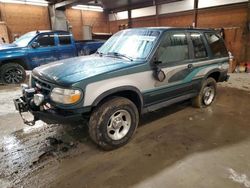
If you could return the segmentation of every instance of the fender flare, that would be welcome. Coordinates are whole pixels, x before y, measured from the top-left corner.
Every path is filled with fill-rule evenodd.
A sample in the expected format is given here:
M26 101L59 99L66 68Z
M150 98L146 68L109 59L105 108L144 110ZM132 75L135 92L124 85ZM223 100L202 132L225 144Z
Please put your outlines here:
M94 101L92 105L92 106L96 106L105 98L114 94L124 91L128 92L132 92L136 93L140 101L140 109L138 110L142 110L143 108L143 97L139 89L133 86L120 86L122 87L117 87L106 91L97 97Z
M214 68L216 69L213 69L206 73L206 74L203 79L203 81L207 79L209 75L214 74L212 73L217 73L217 71L220 75L221 74L221 70L218 68Z
M24 69L29 70L31 70L31 68L29 64L25 59L26 58L20 57L15 58L11 57L12 58L6 58L8 59L1 60L0 66L5 64L8 63L15 63L21 65Z

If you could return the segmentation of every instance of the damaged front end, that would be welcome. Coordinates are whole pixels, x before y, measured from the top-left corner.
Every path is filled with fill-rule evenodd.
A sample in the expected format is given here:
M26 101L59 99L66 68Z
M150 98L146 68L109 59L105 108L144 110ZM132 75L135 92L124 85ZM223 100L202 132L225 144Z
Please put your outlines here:
M62 124L75 122L83 119L82 111L75 110L73 111L61 109L54 107L49 103L50 101L49 96L42 93L41 92L38 88L31 88L27 85L22 83L21 87L22 91L22 96L18 98L14 99L14 102L16 110L19 111L20 115L22 118L24 123L31 126L35 124L36 121L41 120L47 123L64 123ZM33 120L28 120L22 115L27 112L30 112L33 116Z
M22 84L21 86L22 92L22 96L19 98L14 99L14 102L16 110L19 111L20 114L25 124L32 125L34 125L37 120L39 120L39 117L35 116L33 112L39 111L43 111L41 104L43 104L43 103L45 99L44 95L37 93L36 89L34 88L29 88L29 86L25 84ZM30 112L34 115L34 119L30 121L26 120L23 116L23 112L24 114L26 112Z

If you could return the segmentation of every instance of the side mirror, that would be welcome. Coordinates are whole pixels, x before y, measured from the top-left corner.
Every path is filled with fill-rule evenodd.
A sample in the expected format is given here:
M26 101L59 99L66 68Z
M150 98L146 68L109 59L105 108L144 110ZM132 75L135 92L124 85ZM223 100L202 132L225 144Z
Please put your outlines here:
M153 63L154 63L154 68L153 68L154 70L153 75L155 79L161 82L163 82L165 80L166 76L164 72L164 70L163 72L159 66L161 63L162 65L162 61L155 59Z
M32 48L36 48L40 47L40 44L37 42L33 42L31 45Z
M154 63L157 67L159 65L162 64L162 61L156 60L155 59Z
M163 71L160 69L159 69L154 72L154 76L158 81L163 82L165 80L166 76L164 72L165 71Z

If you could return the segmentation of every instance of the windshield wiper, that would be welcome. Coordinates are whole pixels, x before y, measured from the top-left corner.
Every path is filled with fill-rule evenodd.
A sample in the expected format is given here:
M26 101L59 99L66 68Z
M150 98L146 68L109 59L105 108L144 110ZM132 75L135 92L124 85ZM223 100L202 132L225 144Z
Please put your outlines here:
M132 58L127 56L128 55L117 53L119 52L108 52L107 55L112 55L116 57L122 57L127 59L131 61L133 61L133 59Z

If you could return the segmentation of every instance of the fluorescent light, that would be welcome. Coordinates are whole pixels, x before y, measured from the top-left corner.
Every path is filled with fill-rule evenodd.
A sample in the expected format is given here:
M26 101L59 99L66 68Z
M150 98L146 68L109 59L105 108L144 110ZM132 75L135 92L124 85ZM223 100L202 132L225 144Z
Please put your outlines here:
M38 6L48 6L48 2L43 0L0 0L0 2L4 3L8 3L21 4L33 5Z
M99 6L84 5L79 5L71 7L74 9L83 10L93 11L102 12L103 12L103 8Z
M184 34L175 34L172 36L177 37L186 37L186 35Z
M27 2L25 3L29 5L42 6L48 6L48 3L44 3L34 2Z
M0 0L0 2L5 3L12 3L21 4L25 4L25 2L24 1L12 0Z
M43 0L26 0L26 2L32 2L36 3L37 1L37 3L48 4L48 2Z

